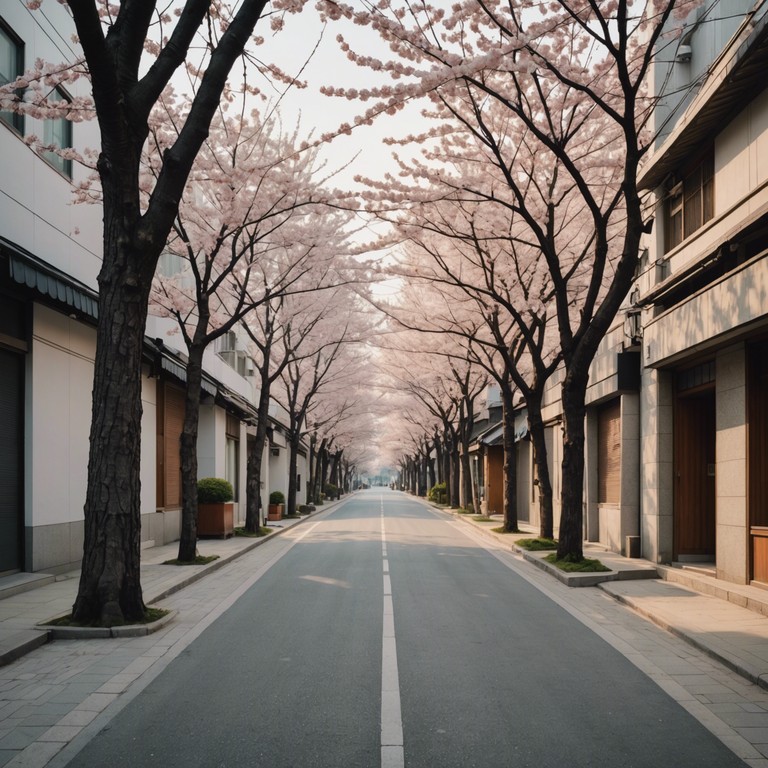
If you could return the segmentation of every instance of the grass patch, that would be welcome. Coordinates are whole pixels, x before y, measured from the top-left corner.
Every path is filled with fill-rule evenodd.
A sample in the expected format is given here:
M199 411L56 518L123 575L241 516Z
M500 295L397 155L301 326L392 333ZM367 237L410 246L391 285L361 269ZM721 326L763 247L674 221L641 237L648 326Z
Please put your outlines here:
M171 611L164 609L147 607L143 619L126 621L108 624L97 621L88 623L76 622L72 620L72 614L47 622L46 626L92 627L97 628L152 623L166 616Z
M544 551L556 549L558 545L557 541L553 539L537 537L538 538L529 538L521 539L516 542L517 545L529 551Z
M484 523L488 522L492 522L492 521L491 517L483 515L474 515L471 519L475 522Z
M198 555L193 560L187 561L182 561L177 558L165 561L164 564L180 566L195 565L200 565L207 564L216 560L219 559L219 555L206 556Z
M456 509L457 514L464 515L473 515L474 511L469 509L463 508L462 509L461 507Z
M605 572L611 570L598 560L590 558L583 558L577 562L569 557L567 557L562 560L558 560L555 552L543 558L548 562L566 572Z
M518 529L512 530L506 530L505 526L502 526L491 529L493 533L506 534L518 533L522 532Z
M251 532L247 531L244 527L235 528L234 531L235 536L243 537L256 538L263 537L269 535L273 530L265 526L260 526L257 532Z

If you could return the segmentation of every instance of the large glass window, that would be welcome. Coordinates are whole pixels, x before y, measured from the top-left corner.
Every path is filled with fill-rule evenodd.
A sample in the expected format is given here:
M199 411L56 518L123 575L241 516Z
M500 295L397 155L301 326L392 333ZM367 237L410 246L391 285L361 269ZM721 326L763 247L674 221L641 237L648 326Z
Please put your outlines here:
M24 59L24 46L20 39L13 34L0 20L0 85L13 81L23 73ZM23 133L23 115L8 111L0 111L0 120L20 133Z
M64 118L44 120L43 137L44 144L51 145L64 149L72 147L72 122ZM55 152L49 151L44 153L46 160L70 179L72 175L72 161L64 158ZM48 98L53 102L62 101L69 102L69 97L58 87Z

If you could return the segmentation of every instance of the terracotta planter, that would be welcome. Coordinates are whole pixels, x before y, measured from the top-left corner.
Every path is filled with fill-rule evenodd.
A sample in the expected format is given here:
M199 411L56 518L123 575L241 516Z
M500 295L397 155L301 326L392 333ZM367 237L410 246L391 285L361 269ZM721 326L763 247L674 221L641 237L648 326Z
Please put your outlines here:
M278 521L282 520L283 514L283 504L268 504L268 521Z
M225 538L234 535L234 515L232 501L223 503L200 503L198 507L197 536L221 537Z

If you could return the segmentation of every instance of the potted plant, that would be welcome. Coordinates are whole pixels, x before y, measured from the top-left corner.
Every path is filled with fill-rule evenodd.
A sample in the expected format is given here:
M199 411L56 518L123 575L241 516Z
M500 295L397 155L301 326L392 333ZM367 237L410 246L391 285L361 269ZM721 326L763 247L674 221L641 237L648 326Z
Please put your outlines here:
M198 481L198 509L197 532L198 536L227 537L234 535L233 489L231 483L224 479L218 478L205 478Z
M283 493L279 491L270 492L268 510L268 521L278 521L282 519L283 513L283 506L285 502L285 498Z

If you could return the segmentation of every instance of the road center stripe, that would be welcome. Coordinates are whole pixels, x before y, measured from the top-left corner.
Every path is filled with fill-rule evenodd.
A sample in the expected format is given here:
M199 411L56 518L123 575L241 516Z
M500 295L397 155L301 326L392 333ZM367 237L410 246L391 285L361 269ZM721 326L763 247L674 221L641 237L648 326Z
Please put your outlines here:
M383 569L383 592L382 679L381 720L381 768L404 768L403 734L396 646L392 592L387 555L386 535L384 513L384 501L382 497L381 502L381 526Z

